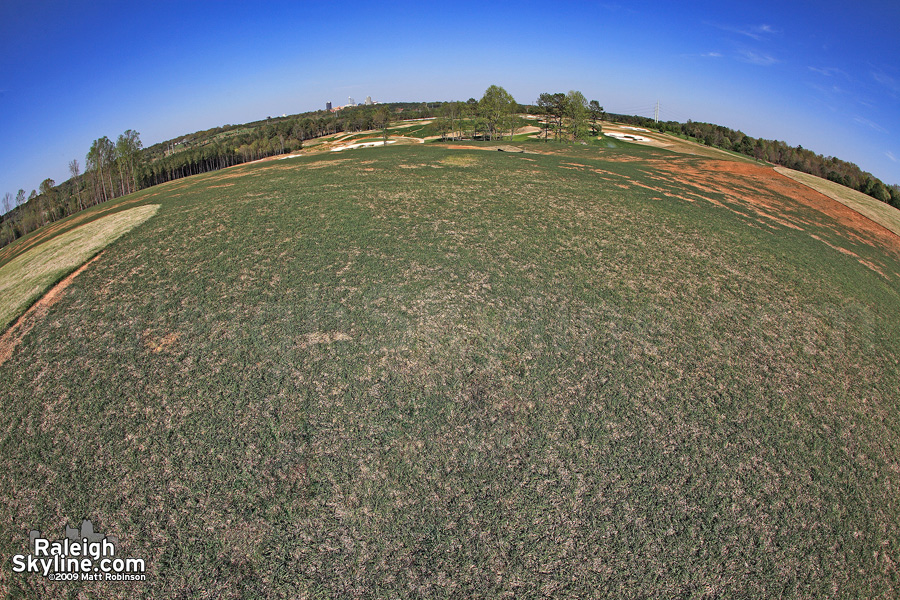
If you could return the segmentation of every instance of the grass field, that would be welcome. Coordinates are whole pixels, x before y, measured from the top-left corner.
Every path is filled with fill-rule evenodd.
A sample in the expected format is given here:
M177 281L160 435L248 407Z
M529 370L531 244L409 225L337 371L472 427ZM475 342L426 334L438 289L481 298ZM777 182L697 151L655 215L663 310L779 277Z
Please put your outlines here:
M60 235L25 252L0 267L0 331L4 330L53 284L88 260L92 256L123 234L155 213L159 205L147 205L106 216Z
M246 165L157 186L122 200L161 208L154 217L122 237L73 282L0 370L0 496L0 557L25 552L30 529L57 534L86 518L120 539L123 555L147 559L149 581L131 584L59 583L0 569L0 585L9 597L220 598L683 598L888 598L900 596L900 351L900 244L893 234L865 229L834 202L763 167L626 144L613 148L523 142L533 153L486 152L471 142L377 148Z

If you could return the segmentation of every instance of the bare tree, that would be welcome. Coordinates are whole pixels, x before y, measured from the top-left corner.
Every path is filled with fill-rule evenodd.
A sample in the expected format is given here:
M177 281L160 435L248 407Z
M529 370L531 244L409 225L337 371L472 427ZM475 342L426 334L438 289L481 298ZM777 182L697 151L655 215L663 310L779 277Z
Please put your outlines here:
M73 184L75 187L75 195L79 210L84 210L84 207L82 197L82 182L80 179L80 165L77 159L74 159L69 162L69 171L72 177Z
M113 197L114 189L112 179L111 168L115 155L115 146L105 135L93 142L86 158L87 167L88 171L92 171L96 173L95 182L95 204L111 199ZM107 181L109 185L107 190Z
M41 224L43 226L52 221L52 213L55 207L55 199L56 193L54 180L47 178L39 185L40 193L39 197L40 203L37 208L39 213Z

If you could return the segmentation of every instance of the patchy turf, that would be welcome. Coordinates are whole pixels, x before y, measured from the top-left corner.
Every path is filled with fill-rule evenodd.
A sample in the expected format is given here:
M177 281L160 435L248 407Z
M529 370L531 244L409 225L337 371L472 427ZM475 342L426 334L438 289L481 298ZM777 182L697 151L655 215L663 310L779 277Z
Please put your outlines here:
M67 288L0 370L0 468L0 556L24 551L30 528L56 532L87 517L121 540L124 554L148 560L150 580L134 584L57 583L0 570L0 586L23 597L454 597L894 597L898 595L900 450L900 275L897 239L873 233L828 198L762 167L627 145L617 149L523 142L534 153L476 152L427 144L247 165L154 188L158 215L120 240Z
M0 267L0 332L5 331L8 326L53 285L123 234L152 216L158 210L158 205L147 205L109 215L32 246ZM56 234L64 224L48 228L44 235ZM44 236L35 236L39 241Z
M900 210L877 200L861 192L819 177L798 171L781 167L775 167L776 171L810 187L815 190L845 205L895 234L900 236Z

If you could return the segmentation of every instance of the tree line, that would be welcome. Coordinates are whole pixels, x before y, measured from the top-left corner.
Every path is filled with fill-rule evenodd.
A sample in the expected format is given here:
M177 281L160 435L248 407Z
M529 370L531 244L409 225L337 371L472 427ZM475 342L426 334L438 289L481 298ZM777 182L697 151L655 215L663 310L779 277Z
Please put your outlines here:
M601 134L601 124L608 116L597 100L588 101L580 91L541 93L533 104L520 105L506 89L492 84L479 100L425 103L392 103L373 106L349 107L339 111L315 111L289 116L272 118L241 125L226 125L190 134L144 148L138 132L128 129L113 142L105 136L93 141L85 157L84 172L77 158L69 163L70 179L58 185L50 178L26 196L25 190L3 196L3 217L0 226L0 247L52 222L111 199L172 180L299 150L305 141L333 134L380 130L386 140L389 123L396 119L434 119L428 129L444 139L502 140L506 136L512 138L521 127L529 123L520 115L528 113L537 116L543 140L570 141L585 143ZM783 142L749 137L742 132L707 123L656 122L643 116L609 115L611 120L690 138L705 144L829 179L900 208L900 185L888 186L853 163L815 153L800 146L794 148Z

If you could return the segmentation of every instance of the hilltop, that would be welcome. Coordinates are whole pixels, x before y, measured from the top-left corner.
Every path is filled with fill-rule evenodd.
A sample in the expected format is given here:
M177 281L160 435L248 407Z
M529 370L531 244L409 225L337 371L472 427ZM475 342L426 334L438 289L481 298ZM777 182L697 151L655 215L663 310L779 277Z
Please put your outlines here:
M2 492L0 553L22 553L31 528L56 532L85 520L118 537L126 555L147 560L148 581L90 588L4 571L2 584L13 596L54 597L91 589L103 597L593 597L892 597L898 588L900 389L900 236L766 165L693 144L694 154L609 137L586 145L531 140L410 142L335 151L341 147L384 139L381 130L323 139L293 154L170 181L90 209L76 222L60 220L56 235L137 207L158 206L153 215L116 239L32 322L0 369ZM389 133L410 140L421 121Z
M466 102L390 103L374 106L345 107L339 111L316 111L267 119L240 125L226 125L188 134L143 149L139 133L128 129L114 141L104 136L94 141L86 157L84 174L77 158L68 164L72 178L58 185L48 178L26 198L26 190L4 195L4 214L0 227L0 245L5 245L41 227L93 205L160 183L300 150L328 138L358 134L375 129L399 134L426 142L450 139L492 140L508 136L512 141L536 138L570 139L585 143L611 143L599 134L609 124L665 136L664 146L673 146L674 139L691 142L689 152L696 153L699 145L814 175L863 193L895 208L900 208L900 187L887 185L854 164L777 141L752 138L739 131L705 123L657 122L648 118L625 115L608 115L595 99L589 103L580 92L542 94L535 105L520 105L502 88L491 86L480 101L471 98ZM685 146L680 142L674 142L676 148Z

